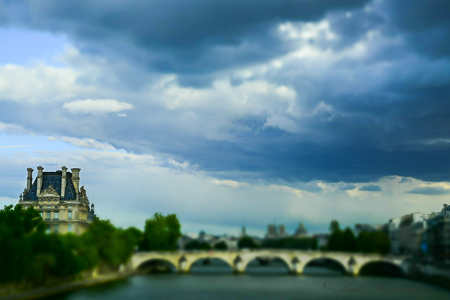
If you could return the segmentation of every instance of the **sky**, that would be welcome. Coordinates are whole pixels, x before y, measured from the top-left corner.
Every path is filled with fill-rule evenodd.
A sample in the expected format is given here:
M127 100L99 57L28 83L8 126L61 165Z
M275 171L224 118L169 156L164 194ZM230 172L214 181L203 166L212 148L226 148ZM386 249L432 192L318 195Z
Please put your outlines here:
M269 223L284 224L291 234L301 221L311 233L327 232L330 221L335 218L345 227L358 223L382 224L413 212L427 213L440 211L450 194L450 3L446 0L339 0L164 0L64 0L0 0L0 206L15 204L26 185L27 168L43 166L45 171L53 171L62 167L81 168L80 178L99 217L109 219L118 226L143 228L145 220L156 212L178 214L184 233L239 234L243 225L250 234L263 235Z

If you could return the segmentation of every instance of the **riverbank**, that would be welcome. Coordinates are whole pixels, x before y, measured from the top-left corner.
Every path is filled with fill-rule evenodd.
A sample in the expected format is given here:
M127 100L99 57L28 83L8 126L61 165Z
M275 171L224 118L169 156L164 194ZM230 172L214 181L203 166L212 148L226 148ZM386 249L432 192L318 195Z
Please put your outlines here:
M135 272L122 272L124 273L119 273L104 275L99 275L94 278L91 278L60 285L55 286L41 287L34 289L3 296L0 297L0 300L27 300L36 299L61 293L85 287L114 281L126 278L133 275L138 274Z

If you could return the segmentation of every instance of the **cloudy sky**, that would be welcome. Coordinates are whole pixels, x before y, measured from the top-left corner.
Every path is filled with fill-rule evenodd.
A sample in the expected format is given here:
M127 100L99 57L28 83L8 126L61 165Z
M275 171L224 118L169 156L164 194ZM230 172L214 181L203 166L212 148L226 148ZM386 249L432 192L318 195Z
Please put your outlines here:
M408 213L439 211L450 196L450 9L448 0L339 0L188 0L94 0L0 0L0 206L16 203L26 184L26 168L42 165L48 172L64 166L81 168L81 180L100 217L110 219L117 225L143 227L144 221L155 212L176 213L181 220L183 232L195 233L202 229L212 233L238 234L243 223L253 234L263 234L268 223L285 224L291 233L301 221L310 232L324 232L333 218L346 225L362 222L379 224Z

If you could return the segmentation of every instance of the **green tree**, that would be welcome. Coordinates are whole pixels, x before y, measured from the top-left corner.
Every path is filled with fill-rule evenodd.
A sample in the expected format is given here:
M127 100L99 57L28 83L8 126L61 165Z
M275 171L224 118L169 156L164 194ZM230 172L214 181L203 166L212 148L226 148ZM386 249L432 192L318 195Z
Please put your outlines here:
M219 242L214 245L214 249L219 250L228 250L228 245L225 243L227 242L221 241Z
M199 242L198 240L194 240L189 242L184 246L184 249L189 250L210 250L212 249L210 245L208 243L204 242Z
M340 230L340 226L338 221L333 219L330 223L329 227L330 233L332 233L338 230Z
M288 238L282 239L282 248L287 249L309 250L316 250L317 248L317 239L312 237L305 237L301 238Z
M149 251L172 251L177 249L177 244L178 240L181 236L180 224L175 214L170 214L165 217L160 213L155 213L153 217L146 220L145 224L145 228L141 245L141 249Z
M348 227L347 226L342 234L342 241L343 239L342 246L342 251L349 252L355 252L357 248L357 240L351 228Z
M388 254L390 251L390 243L388 235L384 232L378 231L372 232L364 231L359 234L357 241L357 251L365 253L369 253Z
M19 238L37 228L41 231L45 230L43 222L39 212L32 207L28 207L28 208L24 210L21 204L17 204L13 209L13 205L5 206L4 205L4 209L0 210L0 224L8 227L12 232L15 238Z
M0 258L0 282L18 282L26 279L26 271L28 267L28 263L34 258L31 257L35 254L29 240L31 235L45 231L45 225L40 217L39 212L30 207L24 210L21 204L4 206L4 209L0 210Z
M333 251L342 251L344 247L343 242L343 233L341 229L337 220L332 220L329 227L331 234L329 238L327 246L328 250Z
M85 260L85 265L90 267L95 266L100 262L115 268L122 264L126 263L133 253L135 248L139 243L142 235L139 230L133 227L125 230L116 227L108 220L102 220L96 217L89 226L88 230L81 236L81 240L79 251L88 256ZM96 249L97 255L94 253Z
M251 237L245 236L241 238L240 239L238 242L238 248L241 249L246 248L251 249L255 249L259 248L258 244L256 244L254 240Z

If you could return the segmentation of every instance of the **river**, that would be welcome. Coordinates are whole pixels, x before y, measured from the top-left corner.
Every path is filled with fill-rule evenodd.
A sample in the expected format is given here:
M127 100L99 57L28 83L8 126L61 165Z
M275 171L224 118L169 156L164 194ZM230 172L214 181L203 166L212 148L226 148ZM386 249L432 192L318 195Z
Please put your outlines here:
M372 277L368 276L354 277L343 276L340 271L318 268L307 268L304 275L300 276L289 275L284 265L272 262L269 266L260 266L254 263L246 269L246 274L234 275L229 267L214 262L207 266L198 263L192 267L191 274L149 274L134 276L123 280L85 288L45 298L53 300L123 300L146 299L174 299L193 300L206 299L219 300L230 299L234 300L247 299L331 299L335 300L344 299L421 299L446 300L450 299L450 291L440 287L420 282L402 278Z

